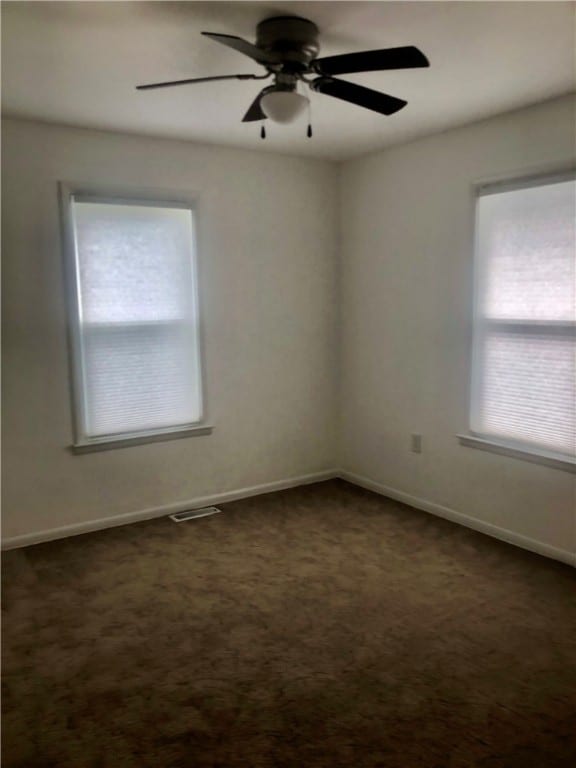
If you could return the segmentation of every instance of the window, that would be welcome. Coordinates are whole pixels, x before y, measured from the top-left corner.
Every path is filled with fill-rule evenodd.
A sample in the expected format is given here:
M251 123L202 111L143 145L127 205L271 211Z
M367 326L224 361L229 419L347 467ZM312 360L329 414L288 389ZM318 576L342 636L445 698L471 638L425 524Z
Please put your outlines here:
M471 429L473 434L514 448L573 461L576 447L576 336L576 265L575 238L576 186L574 178L557 176L504 185L491 185L480 188L477 201L476 302L472 388Z
M82 447L150 439L177 433L181 436L200 426L203 418L202 386L196 280L194 214L190 206L173 203L104 198L88 194L66 193L65 197L69 228L69 257L72 341L75 405L76 445Z

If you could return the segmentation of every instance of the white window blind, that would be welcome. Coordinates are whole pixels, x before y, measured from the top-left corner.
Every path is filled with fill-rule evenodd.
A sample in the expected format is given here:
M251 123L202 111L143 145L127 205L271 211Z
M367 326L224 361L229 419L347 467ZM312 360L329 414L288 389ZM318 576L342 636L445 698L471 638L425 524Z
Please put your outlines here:
M178 430L200 423L202 417L202 402L196 286L194 221L191 209L160 204L101 200L73 194L71 201L75 256L76 328L75 360L79 440L89 441Z
M574 179L550 179L514 188L488 187L481 191L477 203L476 313L475 317L471 428L474 433L517 447L574 458L576 443L576 245L575 239L576 185Z

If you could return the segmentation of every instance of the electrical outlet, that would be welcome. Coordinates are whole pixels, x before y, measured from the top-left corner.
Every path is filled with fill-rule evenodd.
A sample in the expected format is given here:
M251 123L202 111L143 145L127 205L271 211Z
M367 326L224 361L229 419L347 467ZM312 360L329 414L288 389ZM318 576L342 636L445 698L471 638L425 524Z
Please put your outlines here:
M415 453L422 453L422 434L411 434L411 451Z

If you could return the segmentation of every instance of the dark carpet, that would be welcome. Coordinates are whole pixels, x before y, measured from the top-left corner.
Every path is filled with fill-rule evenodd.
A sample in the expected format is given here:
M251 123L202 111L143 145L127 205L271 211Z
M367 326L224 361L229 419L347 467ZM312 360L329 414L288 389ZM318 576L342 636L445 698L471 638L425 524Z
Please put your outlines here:
M4 593L3 768L374 768L574 768L576 764L576 572L569 567L523 551L339 481L329 482L223 505L222 515L177 525L164 518L6 553L3 560Z

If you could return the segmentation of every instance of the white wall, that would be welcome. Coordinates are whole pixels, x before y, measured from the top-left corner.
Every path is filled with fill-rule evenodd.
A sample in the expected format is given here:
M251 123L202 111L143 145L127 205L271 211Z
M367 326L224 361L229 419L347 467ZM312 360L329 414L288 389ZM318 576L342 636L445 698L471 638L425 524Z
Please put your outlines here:
M7 538L77 524L329 469L335 463L335 337L336 273L334 261L336 221L336 167L326 162L56 126L8 119L3 123L3 356L3 535ZM72 436L68 381L66 332L57 190L57 180L173 190L200 195L202 299L205 312L208 396L214 434L77 456L68 451Z
M575 100L567 97L430 137L344 164L341 175L342 380L341 384L342 468L388 487L565 551L575 549L576 495L575 476L567 472L460 446L454 435L467 430L471 327L473 198L470 189L473 181L572 162L575 154ZM410 453L409 440L412 433L423 433L423 454Z
M447 508L559 550L575 551L576 482L573 474L460 446L454 435L466 430L471 326L473 201L472 181L566 163L574 156L574 99L564 98L407 144L337 166L316 161L12 120L4 121L3 306L3 513L5 538L83 523L255 485L284 480L337 467L395 491ZM201 195L201 260L206 328L208 392L215 431L213 435L77 456L68 451L72 436L68 384L66 332L56 184L58 179L123 186L157 187ZM424 452L419 456L408 451L411 432L424 434ZM337 424L341 427L340 459L337 455Z

